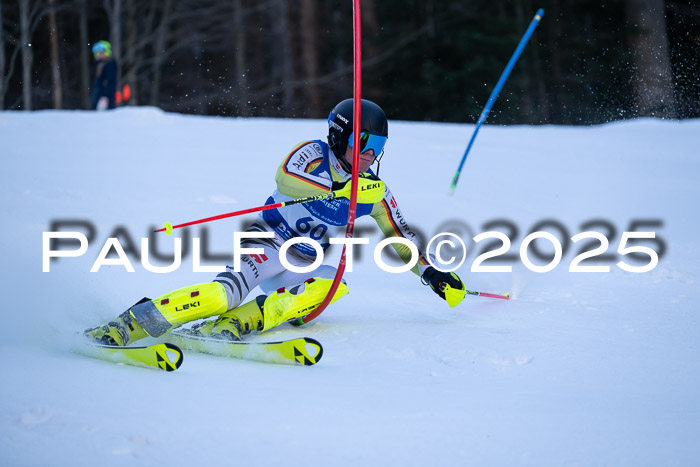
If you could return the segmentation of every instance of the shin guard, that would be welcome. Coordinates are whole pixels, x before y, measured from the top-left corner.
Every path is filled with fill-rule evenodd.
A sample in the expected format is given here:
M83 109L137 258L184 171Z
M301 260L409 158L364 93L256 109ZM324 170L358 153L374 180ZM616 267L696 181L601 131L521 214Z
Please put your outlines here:
M290 289L282 288L268 296L263 305L264 324L262 330L266 331L288 321L300 318L310 313L320 305L328 294L333 281L332 279L318 278L313 278L308 280L301 285ZM342 281L331 302L331 304L349 292L348 288Z
M227 298L225 290L222 284L217 282L211 282L183 288L171 292L156 299L135 305L129 311L133 317L150 336L157 337L172 329L190 321L222 314L227 311Z

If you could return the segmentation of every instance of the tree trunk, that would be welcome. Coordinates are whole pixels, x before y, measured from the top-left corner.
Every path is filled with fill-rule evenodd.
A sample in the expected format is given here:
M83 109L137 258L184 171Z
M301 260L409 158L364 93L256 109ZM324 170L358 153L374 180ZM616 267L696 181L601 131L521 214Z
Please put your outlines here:
M519 59L520 71L516 65L514 74L517 75L522 79L522 88L518 90L522 95L520 100L521 108L519 112L515 109L511 108L511 104L504 105L503 108L508 110L509 120L521 112L529 116L533 115L534 105L533 99L534 95L534 89L533 80L530 72L531 68L531 64L529 58L529 52L534 47L530 47L530 50ZM526 31L530 19L525 12L521 2L515 3L515 14L517 21L518 30ZM510 102L517 102L517 98L514 94ZM507 93L512 95L512 91L506 90ZM518 43L513 44L514 51ZM514 86L509 89L517 89Z
M292 66L292 53L291 38L288 15L287 0L278 0L277 7L271 10L274 16L275 28L276 29L271 46L277 50L277 55L280 65L278 69L278 83L282 88L282 114L291 116L295 116L293 94L294 92Z
M241 0L233 0L233 24L235 32L235 71L238 95L237 102L237 111L240 116L249 116L249 109L248 74L246 53L247 47L247 36L245 31L243 5Z
M51 68L53 91L53 109L62 109L63 95L62 90L61 67L59 57L59 50L58 39L59 35L56 20L55 0L48 0L49 8L49 36L50 46Z
M567 77L564 71L564 67L561 48L559 42L563 36L563 20L560 14L559 1L552 1L550 10L545 13L549 18L547 22L548 34L548 40L547 49L550 55L549 59L551 63L551 82L552 84L547 102L547 115L553 122L564 123L570 123L569 117L564 115L562 111L565 100L565 90Z
M538 44L532 44L538 47L531 47L532 66L531 68L534 81L536 84L533 90L536 94L537 110L536 114L537 121L533 122L533 119L529 116L525 115L526 119L530 121L530 123L536 123L542 124L549 123L550 118L549 113L548 95L547 88L545 84L545 75L543 70L543 66L540 54L540 48Z
M125 49L121 61L118 62L121 79L118 80L117 92L121 92L120 86L125 83L129 85L131 90L129 105L138 105L140 92L137 76L137 71L140 67L140 60L137 54L137 42L139 33L137 24L138 18L142 13L140 9L145 2L134 2L131 0L126 0L124 20L124 24L126 32Z
M0 0L0 111L4 110L4 102L6 91L5 81L6 79L5 72L6 74L6 63L5 46L3 28L2 0Z
M379 22L377 18L375 4L375 0L364 0L361 5L362 39L363 50L362 53L363 63L381 55L381 50L377 44L380 31ZM384 94L381 87L377 81L372 79L368 74L367 79L363 79L363 88L367 92L362 92L368 99L380 101L383 100ZM433 25L431 25L430 15L426 13L426 17L427 29L430 30ZM423 7L429 9L434 5L428 4ZM364 82L367 82L366 86Z
M157 28L154 54L152 68L153 80L151 84L150 97L150 105L155 106L159 106L160 85L161 85L163 61L166 55L165 50L168 40L170 16L172 4L172 0L165 0L161 21Z
M122 0L105 0L104 3L108 18L110 27L109 38L111 45L112 55L118 66L118 72L117 83L121 83L122 71L123 73L121 47L122 39L121 28L122 6Z
M22 106L23 110L28 111L32 110L32 75L33 53L31 46L31 23L30 0L20 0L19 4L20 20L20 41L22 52L22 84L23 102Z
M88 33L87 8L87 0L81 0L80 5L79 30L80 43L80 65L81 87L81 102L83 110L89 110L91 107L91 81L90 77L91 73L89 44Z
M317 33L318 27L315 14L316 6L314 0L302 0L301 5L300 26L302 46L302 60L304 79L310 81L304 85L304 91L306 96L305 111L305 117L319 118L323 116L322 104L318 85L315 81L318 77L318 65L319 55Z
M650 116L666 118L672 118L676 116L673 92L673 75L670 60L669 44L666 32L665 5L665 0L627 0L625 7L625 12L630 32L628 38L634 62L634 84L637 100L637 115L642 116Z

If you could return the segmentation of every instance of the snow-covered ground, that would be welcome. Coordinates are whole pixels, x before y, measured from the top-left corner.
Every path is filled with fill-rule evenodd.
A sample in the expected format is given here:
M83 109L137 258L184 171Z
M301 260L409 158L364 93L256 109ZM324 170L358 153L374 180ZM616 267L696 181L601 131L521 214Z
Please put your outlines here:
M485 265L512 265L512 272L474 273L469 270L483 244L470 243L468 259L458 271L469 289L514 295L510 302L471 297L452 310L411 274L386 274L370 260L376 234L347 278L351 292L305 329L286 326L252 339L276 340L305 335L322 341L326 353L315 367L287 367L187 353L182 367L174 374L118 365L77 355L68 350L75 332L108 320L139 299L212 278L212 273L193 273L191 248L177 271L165 275L148 272L132 254L133 274L118 266L103 266L98 273L89 272L105 241L116 233L125 249L140 252L140 239L166 221L177 223L262 204L274 188L275 167L297 142L326 135L325 121L210 118L167 114L152 108L129 108L106 113L78 112L0 113L0 171L2 310L0 330L0 465L288 465L697 465L700 458L700 324L695 299L700 263L698 203L700 199L700 121L632 121L593 127L483 127L453 197L448 195L449 183L474 126L469 125L392 122L381 173L410 223L430 238L441 226L469 239L486 230L500 230L511 236L513 260ZM608 259L583 265L610 265L610 272L573 273L568 268L584 242L570 245L558 267L547 273L530 272L518 257L521 242L538 222L549 219L559 223L572 235L597 229L609 237ZM52 261L50 272L42 272L42 234L57 220L79 220L95 228L85 256ZM657 222L634 229L656 231L657 241L643 243L663 255L653 271L635 274L619 269L617 261L643 265L617 253L622 234L634 220ZM209 254L232 254L232 233L244 220L234 218L191 229L188 238L208 236ZM159 236L158 250L165 252L173 237ZM362 218L357 227L370 232L374 221ZM537 248L546 251L547 241L537 240Z

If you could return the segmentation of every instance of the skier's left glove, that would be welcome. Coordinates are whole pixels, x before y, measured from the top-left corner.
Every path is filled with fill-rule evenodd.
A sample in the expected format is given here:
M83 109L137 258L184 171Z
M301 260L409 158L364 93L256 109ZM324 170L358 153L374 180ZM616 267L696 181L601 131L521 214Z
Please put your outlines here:
M461 299L456 303L449 303L453 300L448 300L445 295L445 286L448 285L449 287L458 291L463 291L467 289L464 284L458 276L453 272L442 272L431 266L424 271L421 277L421 280L424 285L429 285L434 292L453 306L457 304Z

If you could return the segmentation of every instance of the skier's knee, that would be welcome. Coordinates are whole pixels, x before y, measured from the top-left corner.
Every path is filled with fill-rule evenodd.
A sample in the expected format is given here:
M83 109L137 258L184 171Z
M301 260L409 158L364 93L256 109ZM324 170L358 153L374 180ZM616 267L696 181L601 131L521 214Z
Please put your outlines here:
M226 271L218 274L213 281L222 285L226 295L227 305L227 310L233 309L240 305L246 297L250 291L248 283L242 273L235 273L231 267L227 267Z

